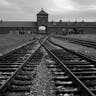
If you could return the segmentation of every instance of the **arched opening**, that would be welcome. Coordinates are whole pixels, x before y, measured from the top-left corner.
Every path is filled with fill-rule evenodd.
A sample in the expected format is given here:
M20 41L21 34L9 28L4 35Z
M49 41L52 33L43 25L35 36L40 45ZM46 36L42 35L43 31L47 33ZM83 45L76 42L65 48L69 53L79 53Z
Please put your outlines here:
M74 34L74 30L72 29L68 29L68 33L70 34Z
M38 30L39 28L39 33L44 34L45 34L47 29L46 26L39 26Z
M68 34L67 33L65 28L62 29L63 35L64 35Z

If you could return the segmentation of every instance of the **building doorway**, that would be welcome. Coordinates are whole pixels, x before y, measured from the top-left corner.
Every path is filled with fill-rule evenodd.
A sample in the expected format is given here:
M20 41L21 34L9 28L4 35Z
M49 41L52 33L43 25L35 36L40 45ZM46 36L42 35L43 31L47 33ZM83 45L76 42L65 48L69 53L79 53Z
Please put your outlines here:
M46 34L47 29L46 26L39 26L38 30L39 28L39 33L42 34Z

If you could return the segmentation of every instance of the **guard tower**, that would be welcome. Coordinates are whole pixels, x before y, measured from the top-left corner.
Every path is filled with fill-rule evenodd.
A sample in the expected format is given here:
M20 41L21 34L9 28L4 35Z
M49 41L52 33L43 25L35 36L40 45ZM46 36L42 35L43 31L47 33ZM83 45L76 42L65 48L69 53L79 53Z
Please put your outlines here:
M37 15L37 23L38 29L38 33L48 33L47 26L48 28L48 13L46 13L42 8L41 10Z

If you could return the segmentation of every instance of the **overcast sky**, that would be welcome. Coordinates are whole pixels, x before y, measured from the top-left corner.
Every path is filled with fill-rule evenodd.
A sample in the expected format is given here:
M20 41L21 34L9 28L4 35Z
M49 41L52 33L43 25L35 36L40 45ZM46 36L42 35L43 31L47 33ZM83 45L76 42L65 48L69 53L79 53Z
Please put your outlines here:
M32 20L36 21L36 15L41 9L42 7L48 14L49 12L49 20L52 20L57 21L61 19L64 21L81 20L83 20L81 19L88 21L96 21L96 0L0 0L0 19L7 20L11 20L16 21L17 19L17 21L21 20L25 20L30 21L28 20L34 21Z

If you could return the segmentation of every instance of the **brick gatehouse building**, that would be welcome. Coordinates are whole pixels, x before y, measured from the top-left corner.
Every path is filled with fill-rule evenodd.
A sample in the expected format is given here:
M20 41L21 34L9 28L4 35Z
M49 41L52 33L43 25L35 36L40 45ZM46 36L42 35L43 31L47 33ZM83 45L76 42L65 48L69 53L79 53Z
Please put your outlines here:
M1 19L0 24L0 34L12 33L15 34L23 35L35 33L38 34L60 34L64 35L69 34L83 34L90 33L88 34L95 33L96 33L96 22L83 22L85 21L79 22L64 22L61 20L58 22L54 22L56 21L49 22L48 19L49 14L47 13L42 9L41 10L37 15L37 21L35 22L28 21L30 22L24 21L2 21Z

